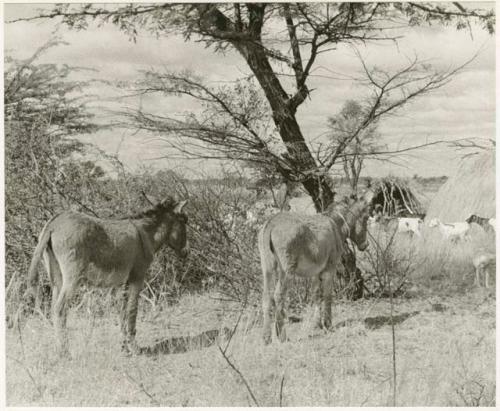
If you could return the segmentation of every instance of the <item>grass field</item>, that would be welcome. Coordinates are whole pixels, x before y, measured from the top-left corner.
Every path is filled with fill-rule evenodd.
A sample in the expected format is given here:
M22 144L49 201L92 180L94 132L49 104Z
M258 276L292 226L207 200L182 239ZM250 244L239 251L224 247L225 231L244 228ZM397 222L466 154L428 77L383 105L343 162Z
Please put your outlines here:
M264 346L261 339L262 323L259 293L254 293L245 307L238 303L222 300L216 294L186 294L175 304L167 304L166 298L155 302L141 298L136 337L144 352L136 356L125 356L120 350L120 335L116 305L110 293L86 293L87 298L76 302L69 316L70 358L59 356L50 319L40 315L24 318L6 331L7 406L378 406L433 406L495 406L496 376L496 325L495 275L490 289L475 286L471 258L481 250L494 252L494 238L475 226L470 241L455 244L443 241L437 230L424 227L422 238L399 236L389 247L384 236L371 246L372 256L367 252L358 254L358 262L366 278L383 279L388 273L394 281L405 285L404 292L394 299L394 311L396 354L396 383L394 387L392 331L389 298L376 295L355 302L334 298L332 331L312 332L309 326L312 308L308 306L299 311L294 304L287 334L290 341ZM8 312L13 313L19 303L10 300ZM291 288L296 299L301 289L295 284Z
M238 327L225 353L233 369L217 347L225 348L228 341L221 336L214 345L203 347L187 337L181 353L167 353L160 351L153 355L125 356L119 350L120 339L117 315L70 313L70 358L59 358L51 325L44 319L32 317L24 324L7 330L7 406L246 406L258 404L268 406L392 406L392 343L388 300L337 301L334 307L334 332L311 334L308 325L309 310L303 313L304 321L288 325L289 341L282 344L275 342L268 346L262 345L259 310L255 307L242 311L238 305L221 302L208 296L185 296L179 304L154 311L143 309L138 324L138 341L141 346L154 346L161 339L195 336L207 330ZM472 288L461 295L395 299L397 369L396 402L398 406L495 406L495 297L492 291Z

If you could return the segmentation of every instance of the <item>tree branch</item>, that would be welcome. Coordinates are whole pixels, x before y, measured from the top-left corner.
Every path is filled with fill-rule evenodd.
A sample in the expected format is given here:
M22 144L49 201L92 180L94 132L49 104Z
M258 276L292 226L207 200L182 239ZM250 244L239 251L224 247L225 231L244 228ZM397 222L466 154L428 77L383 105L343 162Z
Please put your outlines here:
M23 21L31 21L43 19L52 19L58 17L68 18L83 17L92 17L90 18L104 17L116 15L117 11L115 10L108 10L101 8L102 9L91 10L92 4L86 4L83 8L75 12L66 12L62 9L56 8L52 13L42 14L35 16L15 19L5 22L8 24ZM137 5L133 8L125 8L120 12L125 16L136 16L149 13L159 9L167 9L172 7L172 4L166 4L159 5L157 4L151 6Z
M283 7L284 15L289 35L290 43L294 61L292 67L295 73L297 89L300 89L302 85L303 69L302 60L300 51L299 44L296 33L296 28L293 22L290 10L290 5L284 2Z
M419 3L409 2L408 4L415 8L423 11L432 15L440 16L457 17L463 17L467 18L474 17L479 19L484 20L491 18L494 14L492 12L488 12L483 14L478 13L476 10L468 10L464 8L461 4L457 2L451 3L461 11L459 12L455 12L444 8L438 5L433 7L425 3Z
M219 345L218 347L219 351L225 360L228 364L237 374L241 379L245 386L253 401L256 406L260 406L249 384L243 375L235 365L230 361L228 357Z
M376 70L370 70L363 59L358 52L368 84L373 87L372 91L374 95L369 104L364 110L366 114L364 120L360 122L358 127L349 135L346 135L344 139L338 143L331 155L330 160L325 163L325 168L330 169L344 152L348 144L352 141L364 130L371 124L377 121L384 116L400 108L409 102L434 90L444 86L456 75L475 59L477 55L475 55L459 66L449 71L419 76L420 68L416 57L405 67L392 75L379 71L377 78L374 75ZM399 92L399 97L395 97L389 98L389 90L393 96L395 92ZM408 89L409 85L413 85L413 89Z

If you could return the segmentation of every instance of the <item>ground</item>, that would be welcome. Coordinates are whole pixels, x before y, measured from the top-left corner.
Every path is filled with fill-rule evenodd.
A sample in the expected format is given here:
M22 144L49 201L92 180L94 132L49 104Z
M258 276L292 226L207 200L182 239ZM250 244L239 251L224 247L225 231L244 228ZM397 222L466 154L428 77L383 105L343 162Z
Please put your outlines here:
M70 358L58 356L50 323L39 316L32 317L7 330L7 406L248 406L257 404L265 406L393 406L392 334L389 318L390 308L389 299L372 299L355 302L336 301L333 311L334 331L312 333L309 326L310 308L301 313L301 321L288 324L288 342L263 345L261 338L261 319L258 306L247 307L242 311L238 304L224 302L208 295L185 296L177 305L143 309L138 322L138 342L142 347L158 348L155 354L126 356L120 352L118 318L115 312L97 315L95 310L72 312L70 316ZM431 295L415 298L395 299L396 385L396 405L401 406L495 406L495 292L471 287L467 292L454 295ZM238 325L231 341L221 336L214 345L199 338L189 338L210 330L234 329ZM178 341L179 353L170 353L159 341L183 336ZM226 347L227 361L221 352Z

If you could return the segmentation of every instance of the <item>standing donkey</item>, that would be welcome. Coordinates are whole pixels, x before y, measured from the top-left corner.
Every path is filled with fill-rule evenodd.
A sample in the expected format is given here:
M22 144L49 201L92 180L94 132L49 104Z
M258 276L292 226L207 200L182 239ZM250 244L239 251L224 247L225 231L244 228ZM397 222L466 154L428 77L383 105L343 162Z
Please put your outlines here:
M122 349L128 352L139 352L135 340L138 299L146 274L155 254L165 242L182 258L187 257L188 247L186 236L187 217L182 211L187 201L178 202L168 197L150 209L133 216L117 219L102 219L71 211L65 211L53 217L42 230L29 270L29 282L33 294L38 283L38 264L43 254L45 268L52 286L52 308L54 324L59 345L63 352L67 352L66 320L69 301L81 279L95 286L106 287L124 286L120 319L123 338Z
M313 288L313 300L315 306L314 325L321 328L329 328L331 324L331 307L333 282L337 267L345 250L345 243L348 238L354 242L361 251L367 248L367 223L371 208L371 195L358 199L354 196L343 201L338 211L334 211L332 207L323 214L305 215L286 212L278 213L267 221L260 230L258 243L263 275L263 313L264 317L263 336L265 344L271 343L271 310L275 308L275 328L278 339L282 342L286 340L286 333L284 327L285 313L284 309L287 279L293 275L312 278ZM275 284L274 295L270 287L274 279Z

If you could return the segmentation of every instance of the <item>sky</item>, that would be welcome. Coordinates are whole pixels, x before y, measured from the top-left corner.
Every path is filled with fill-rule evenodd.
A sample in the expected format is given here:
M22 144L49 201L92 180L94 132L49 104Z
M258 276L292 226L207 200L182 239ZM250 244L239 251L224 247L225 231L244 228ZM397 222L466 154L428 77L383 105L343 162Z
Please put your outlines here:
M393 44L359 46L359 51L370 65L394 71L415 55L440 68L458 65L479 52L478 56L466 69L443 88L416 101L380 123L378 130L385 144L391 149L423 144L428 141L468 138L495 139L495 37L476 27L472 27L472 31L434 26L407 29L397 45ZM56 19L4 24L4 46L6 54L18 58L28 58L55 34L68 43L49 50L39 61L92 68L98 70L91 75L99 79L128 81L138 79L143 69L191 70L202 75L212 85L246 76L251 73L243 59L233 51L218 55L201 44L173 36L160 38L140 32L136 43L132 42L113 25L91 26L86 31L73 31L58 25ZM359 75L361 67L353 49L348 47L340 47L336 50L320 56L310 79L311 97L299 108L298 119L307 141L320 140L327 130L327 118L339 111L346 100L365 97L369 91L344 77ZM147 134L118 129L102 131L81 138L110 153L115 154L131 169L146 165L158 168L171 168L185 170L205 170L210 173L218 169L218 165L208 162L182 162L171 160L153 160L166 152L166 147ZM408 155L395 158L396 163L368 162L364 175L382 176L387 174L409 176L416 174L423 176L450 175L456 170L461 153L445 145L412 152ZM140 104L136 100L116 100L121 91L101 84L90 89L101 107L113 108ZM170 97L143 102L159 112L170 115L190 111L193 106L191 100ZM41 4L4 4L4 21L34 15ZM104 110L98 109L99 121L105 122L108 117ZM490 9L493 3L484 3Z

